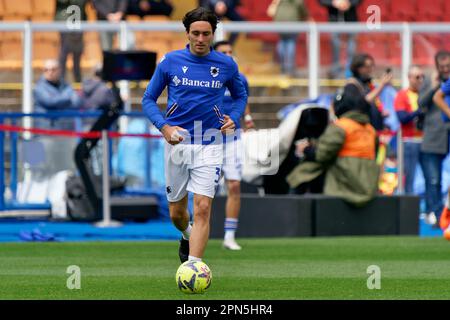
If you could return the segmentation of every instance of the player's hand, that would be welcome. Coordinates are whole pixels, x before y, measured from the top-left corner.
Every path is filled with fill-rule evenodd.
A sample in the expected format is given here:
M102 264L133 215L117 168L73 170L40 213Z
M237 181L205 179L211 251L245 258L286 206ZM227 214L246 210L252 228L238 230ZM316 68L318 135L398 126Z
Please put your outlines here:
M225 115L224 116L224 124L221 128L221 132L227 134L232 134L234 131L235 127L236 127L234 122L229 116Z
M181 127L177 126L164 125L161 130L161 132L166 140L169 144L174 145L178 144L184 140L183 136L180 133L180 131L184 131L187 132L187 130Z

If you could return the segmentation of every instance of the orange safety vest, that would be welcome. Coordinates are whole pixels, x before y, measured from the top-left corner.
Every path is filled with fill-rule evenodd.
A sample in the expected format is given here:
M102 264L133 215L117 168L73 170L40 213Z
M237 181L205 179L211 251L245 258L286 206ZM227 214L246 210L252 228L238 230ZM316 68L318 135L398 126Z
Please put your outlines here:
M335 125L341 128L345 131L345 140L343 146L340 151L338 155L340 157L351 157L374 160L375 158L375 150L376 132L374 128L368 123L366 124L362 124L348 118L341 118L335 121Z

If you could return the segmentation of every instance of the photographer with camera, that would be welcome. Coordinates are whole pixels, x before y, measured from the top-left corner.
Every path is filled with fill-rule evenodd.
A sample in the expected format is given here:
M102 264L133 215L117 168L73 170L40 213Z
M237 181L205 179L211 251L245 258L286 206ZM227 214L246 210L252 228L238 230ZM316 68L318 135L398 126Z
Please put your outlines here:
M379 168L375 160L377 140L376 132L369 120L369 106L361 96L356 96L346 89L340 89L334 99L332 107L337 120L328 126L315 144L305 140L300 140L296 146L296 155L303 155L303 161L293 169L286 179L292 189L313 180L325 173L324 194L339 197L351 204L357 206L362 206L369 202L377 194L378 185Z

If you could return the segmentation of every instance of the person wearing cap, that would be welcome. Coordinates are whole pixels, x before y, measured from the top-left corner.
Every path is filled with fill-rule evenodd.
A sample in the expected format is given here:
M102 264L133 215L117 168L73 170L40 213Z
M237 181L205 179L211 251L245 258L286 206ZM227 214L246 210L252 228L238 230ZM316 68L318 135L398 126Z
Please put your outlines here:
M376 150L377 140L376 131L370 123L369 110L361 97L353 95L341 89L334 98L332 109L337 118L335 122L329 125L325 131L319 138L315 147L306 142L297 145L297 152L304 155L304 161L297 165L287 177L287 181L292 189L303 183L311 181L325 171L325 177L324 194L339 197L356 206L363 206L376 196L378 188L379 167L376 162Z

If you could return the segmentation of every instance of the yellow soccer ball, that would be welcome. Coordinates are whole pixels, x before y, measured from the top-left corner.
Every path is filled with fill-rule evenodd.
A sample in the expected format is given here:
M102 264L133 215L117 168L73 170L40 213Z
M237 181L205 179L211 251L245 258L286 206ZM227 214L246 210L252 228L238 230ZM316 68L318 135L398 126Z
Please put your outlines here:
M198 293L203 293L210 287L212 278L212 274L210 269L204 262L200 261L187 261L181 264L176 273L176 282L178 287L180 291L191 294Z

